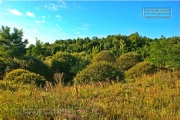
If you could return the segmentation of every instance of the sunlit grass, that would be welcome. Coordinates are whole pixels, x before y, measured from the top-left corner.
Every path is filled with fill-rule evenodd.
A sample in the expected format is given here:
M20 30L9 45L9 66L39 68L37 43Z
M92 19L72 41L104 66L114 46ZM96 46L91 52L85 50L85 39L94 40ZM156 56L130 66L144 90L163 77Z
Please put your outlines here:
M126 80L126 83L115 83L117 82L109 83L111 82L92 83L84 85L74 86L63 86L61 83L56 86L47 85L46 89L39 88L33 87L29 89L22 89L14 92L7 90L1 90L0 99L0 119L65 119L89 119L93 120L102 119L123 119L153 119L170 119L176 120L180 119L180 79L178 78L176 73L170 73L160 72L153 75L144 75L138 78Z

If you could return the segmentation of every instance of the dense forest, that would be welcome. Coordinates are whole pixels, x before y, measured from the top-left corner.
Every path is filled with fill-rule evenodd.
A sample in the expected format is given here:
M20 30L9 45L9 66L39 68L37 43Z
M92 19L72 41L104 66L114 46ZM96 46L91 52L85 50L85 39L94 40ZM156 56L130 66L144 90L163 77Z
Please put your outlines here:
M161 71L172 72L180 70L180 36L174 36L167 38L162 35L161 38L152 39L138 34L138 32L132 34L128 36L119 34L117 35L111 35L101 38L96 37L90 38L89 37L63 40L57 40L53 43L44 43L36 37L36 45L31 44L27 48L28 40L23 40L23 30L15 28L13 29L7 26L2 26L0 30L0 89L4 91L6 90L11 91L18 91L22 86L23 90L29 86L32 88L32 84L42 89L58 85L59 83L64 86L68 86L67 88L62 88L65 93L70 94L71 89L75 89L77 94L81 95L77 87L79 85L87 85L92 84L94 85L100 82L106 86L111 92L115 91L107 85L113 84L117 91L120 89L117 85L122 84L127 85L126 83L131 82L136 78L146 75L153 75ZM104 108L103 114L108 118L114 117L120 115L121 117L125 114L113 113L108 117L106 110L111 108ZM66 108L72 108L69 106L72 102L70 98ZM92 90L92 88L78 88L83 90ZM139 86L140 83L134 81L133 84ZM136 115L138 119L146 117ZM101 92L106 88L100 86ZM98 92L97 88L93 87L94 91ZM144 116L150 116L145 118L152 118L150 114ZM72 94L77 101L81 98L76 98L73 94ZM127 97L127 92L123 94ZM129 88L132 92L135 90ZM125 90L125 86L121 88ZM6 110L2 109L5 111L9 114ZM94 118L91 115L90 118ZM158 117L154 117L156 120ZM86 106L84 102L83 105ZM72 86L70 89L69 86Z
M11 33L11 28L2 26L0 33L0 57L1 55L0 64L0 76L2 80L6 74L16 69L24 69L40 75L44 77L48 81L53 81L53 75L56 73L63 73L65 82L69 82L73 83L73 78L81 71L88 67L87 66L98 62L105 61L110 63L122 72L126 72L135 65L140 62L147 62L156 67L160 69L179 70L180 68L180 37L176 37L166 38L162 35L158 40L157 38L153 39L143 36L145 37L140 36L137 32L128 36L120 35L110 35L105 38L92 37L92 39L88 38L82 38L62 40L57 40L52 44L44 43L36 37L36 44L34 45L32 44L27 48L28 40L23 40L23 31L16 28L15 27ZM108 74L112 73L109 70ZM95 65L92 69L93 69L97 66ZM116 77L115 75L111 78Z

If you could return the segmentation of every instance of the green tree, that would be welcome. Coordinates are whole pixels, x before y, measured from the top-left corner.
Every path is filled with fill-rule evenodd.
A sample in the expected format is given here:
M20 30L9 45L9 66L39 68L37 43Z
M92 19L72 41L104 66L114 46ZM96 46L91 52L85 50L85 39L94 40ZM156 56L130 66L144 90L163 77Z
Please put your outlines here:
M36 39L36 43L34 48L33 46L32 52L32 56L37 57L37 58L40 57L41 58L43 54L43 50L42 45L43 47L43 43L40 39L39 41L37 37Z
M14 28L12 33L11 34L10 27L5 26L7 27L2 26L2 28L0 30L0 56L7 57L7 58L11 58L23 56L26 52L26 45L28 44L28 40L24 40L23 42L23 30L19 30L16 28Z

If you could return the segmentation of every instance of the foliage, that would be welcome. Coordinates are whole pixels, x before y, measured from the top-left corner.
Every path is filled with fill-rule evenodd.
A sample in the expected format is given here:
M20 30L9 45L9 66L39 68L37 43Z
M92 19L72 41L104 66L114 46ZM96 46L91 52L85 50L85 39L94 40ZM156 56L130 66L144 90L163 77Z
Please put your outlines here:
M64 73L65 75L65 82L69 82L75 74L74 75L72 71L71 71L74 66L77 65L78 60L73 56L70 54L66 52L58 52L60 53L56 53L52 58L51 64L51 68L54 74L55 73Z
M38 86L42 85L43 87L46 81L44 77L38 74L33 73L29 71L22 69L17 69L12 71L8 73L7 73L3 80L6 81L7 81L11 84L9 85L14 84L32 84L32 83L37 85Z
M16 92L6 91L2 91L0 95L0 119L26 119L30 120L39 119L63 119L94 120L107 119L111 120L128 119L147 119L151 120L160 119L180 119L179 113L180 109L180 104L179 100L180 94L180 86L179 79L175 73L165 72L160 72L153 75L146 75L139 78L134 78L134 82L128 82L125 84L104 82L89 84L74 86L65 86L67 87L58 86L52 87L47 90L34 88L32 91L27 90L23 90Z
M90 61L91 57L90 59L91 56L84 52L80 52L82 53L75 53L71 54L77 59L77 61L76 65L71 67L71 71L69 71L75 75L80 71L86 67L86 66L90 64Z
M147 60L152 63L160 67L164 67L174 69L180 69L180 41L179 37L174 37L166 39L166 38L163 37L159 40L157 40L151 43L150 45L150 49L149 54L150 54Z
M111 51L105 50L103 51L102 51L98 54L97 54L93 60L93 62L105 61L108 62L115 62L116 60L113 54L111 53L109 52Z
M5 70L7 63L5 63L5 60L1 59L0 60L0 81L2 79L5 73Z
M26 52L28 56L33 56L38 58L42 58L44 50L43 52L43 50L42 45L43 47L43 43L40 39L39 41L37 37L36 39L36 43L35 46L33 45L30 46L28 50L27 48L27 52Z
M16 59L15 61L20 65L20 68L28 70L37 74L41 74L40 75L45 77L48 81L53 81L53 74L50 70L46 64L45 64L40 60L34 57L30 56L25 56L20 59Z
M155 72L157 69L154 65L150 63L145 61L146 62L142 62L138 63L130 69L129 70L125 72L127 78L131 78L140 76L144 74L151 74L155 73Z
M141 56L136 53L132 52L130 52L122 55L116 60L118 67L122 69L123 70L128 70L129 69L138 63L142 61Z
M119 79L119 81L124 80L124 74L117 68L112 64L107 62L101 61L103 62L99 62L91 64L86 68L78 73L74 79L75 84L81 84L85 83L94 82L104 81L108 79L111 80L115 80Z
M26 48L25 48L28 42L27 40L22 40L23 35L23 31L16 28L13 29L13 33L10 33L10 28L6 26L7 27L2 26L2 28L0 30L0 56L7 57L12 57L10 58L17 57L24 55L26 52Z

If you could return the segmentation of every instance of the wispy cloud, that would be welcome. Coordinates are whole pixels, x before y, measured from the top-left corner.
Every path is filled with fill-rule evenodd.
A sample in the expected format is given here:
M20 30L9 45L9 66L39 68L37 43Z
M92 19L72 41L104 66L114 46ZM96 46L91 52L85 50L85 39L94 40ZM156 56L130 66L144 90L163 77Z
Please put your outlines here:
M34 29L33 28L33 32L38 33L39 31L40 30Z
M61 31L61 27L57 24L56 25L57 29L60 31Z
M44 19L46 19L46 17L44 16L41 17Z
M42 24L43 23L47 22L45 20L41 20Z
M64 1L60 0L58 0L57 4L51 3L45 5L44 7L50 10L57 11L61 8L68 8L66 3Z
M136 31L130 28L127 30L132 33L135 33Z
M26 15L30 17L35 17L34 13L28 12L26 12Z
M61 16L59 15L54 16L60 21L61 21Z
M59 15L54 16L57 18L61 18L61 16Z
M84 31L88 31L90 29L86 27L84 27L80 28Z
M86 31L88 31L90 26L90 24L86 23L85 23L80 27L76 27L77 30Z
M90 24L86 23L84 23L83 26L86 27L90 27Z
M81 32L77 32L75 33L79 35L80 33Z
M9 11L10 13L18 16L22 16L23 14L19 11L15 9L9 9Z
M44 20L36 20L35 23L37 24L46 23L46 21Z

